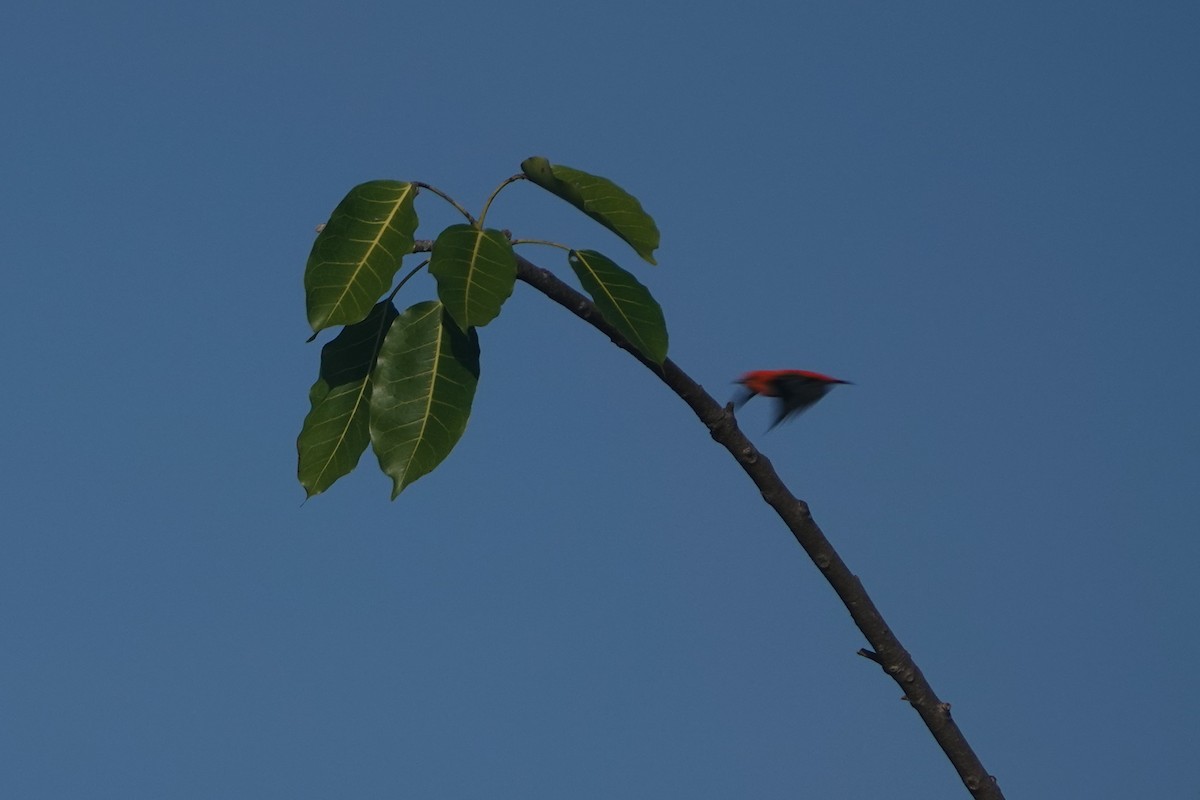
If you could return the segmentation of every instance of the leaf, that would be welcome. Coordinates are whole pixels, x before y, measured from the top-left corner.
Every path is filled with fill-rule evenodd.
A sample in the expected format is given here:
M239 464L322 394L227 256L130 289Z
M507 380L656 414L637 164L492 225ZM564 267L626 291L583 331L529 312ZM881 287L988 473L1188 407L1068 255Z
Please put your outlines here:
M479 345L474 328L464 334L459 330L438 301L426 301L412 306L400 315L392 325L382 346L372 378L373 388L370 400L370 438L382 470L393 479L393 500L408 485L434 469L449 454L466 428L479 375Z
M498 315L502 305L512 293L516 277L516 258L507 236L501 231L489 229L481 230L465 223L448 227L437 237L432 249L429 271L437 280L439 298L458 327L464 331L472 327L485 325Z
M414 233L418 223L413 203L418 189L410 183L378 179L353 188L339 204L315 241L307 263L304 279L308 319L314 332L336 325L354 324L362 320L389 287L404 257L412 250Z
M569 263L605 320L615 328L648 359L661 364L666 357L668 346L668 336L661 307L653 298L648 289L632 275L598 252L590 250L577 251L571 250L568 256Z
M611 230L630 245L642 258L651 264L657 264L652 254L659 247L660 234L654 221L644 210L637 199L607 179L561 165L551 164L546 158L534 156L521 163L522 172L533 182L570 203L598 222Z
M322 349L319 377L310 390L311 407L297 440L298 458L298 477L309 498L324 491L338 479L354 470L369 441L369 400L371 393L371 372L384 337L398 313L392 302L378 303L363 321L346 327Z

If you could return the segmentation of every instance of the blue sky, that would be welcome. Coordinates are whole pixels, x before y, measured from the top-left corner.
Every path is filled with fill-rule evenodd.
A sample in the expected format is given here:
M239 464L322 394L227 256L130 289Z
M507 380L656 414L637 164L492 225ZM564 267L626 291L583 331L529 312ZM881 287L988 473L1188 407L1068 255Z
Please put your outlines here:
M34 4L7 18L0 85L8 377L0 417L6 531L0 544L0 796L25 798L730 797L967 797L954 773L892 682L855 652L864 642L826 585L749 483L677 399L606 340L522 285L482 338L482 377L469 430L448 461L393 502L371 455L329 492L302 505L293 449L320 354L305 323L301 276L315 228L353 184L375 178L430 181L473 208L533 153L611 178L639 197L664 234L653 268L608 233L528 183L508 187L488 219L521 235L599 249L639 275L665 307L673 359L722 400L747 368L806 367L855 381L769 436L770 406L752 402L740 418L864 582L1009 797L1184 797L1196 792L1197 537L1200 254L1199 12L1193 3L554 4L517 1L499 7L440 4ZM417 204L429 235L456 219L428 194ZM561 252L527 247L522 254L569 276ZM427 277L406 286L402 306L432 296Z

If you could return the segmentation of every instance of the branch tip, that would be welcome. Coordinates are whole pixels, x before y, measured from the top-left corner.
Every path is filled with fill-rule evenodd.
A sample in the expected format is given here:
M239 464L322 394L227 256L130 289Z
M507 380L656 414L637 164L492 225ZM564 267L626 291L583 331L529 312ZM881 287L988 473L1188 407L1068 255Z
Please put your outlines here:
M882 666L882 661L876 652L861 647L857 652L857 654L873 662Z

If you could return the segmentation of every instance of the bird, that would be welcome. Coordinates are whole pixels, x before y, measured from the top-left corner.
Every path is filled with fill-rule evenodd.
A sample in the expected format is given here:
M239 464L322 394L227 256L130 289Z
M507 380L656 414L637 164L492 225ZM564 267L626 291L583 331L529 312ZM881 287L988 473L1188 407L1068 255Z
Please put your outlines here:
M757 395L777 398L777 414L768 431L785 420L802 413L821 399L837 384L851 385L851 382L815 372L803 370L757 370L746 373L735 382L745 388L733 402L734 408L739 407Z

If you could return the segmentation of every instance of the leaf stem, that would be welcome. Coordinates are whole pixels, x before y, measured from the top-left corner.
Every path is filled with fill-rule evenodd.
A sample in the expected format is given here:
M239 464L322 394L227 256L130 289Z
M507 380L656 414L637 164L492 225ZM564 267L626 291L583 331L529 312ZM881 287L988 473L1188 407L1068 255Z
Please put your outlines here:
M420 270L429 264L430 259L425 259L406 274L386 298L386 302L391 302L404 284L416 274Z
M490 206L495 198L504 187L516 181L526 179L525 174L516 174L506 179L500 183L487 199L480 214L478 227L482 228Z
M447 194L439 189L427 183L419 182L413 182L413 185L426 189L440 197L449 203L463 215L472 226L477 226L475 219L467 210L451 197Z
M542 245L556 248L570 252L573 248L560 243L547 240L535 239L514 239L510 241L513 246L529 244Z

